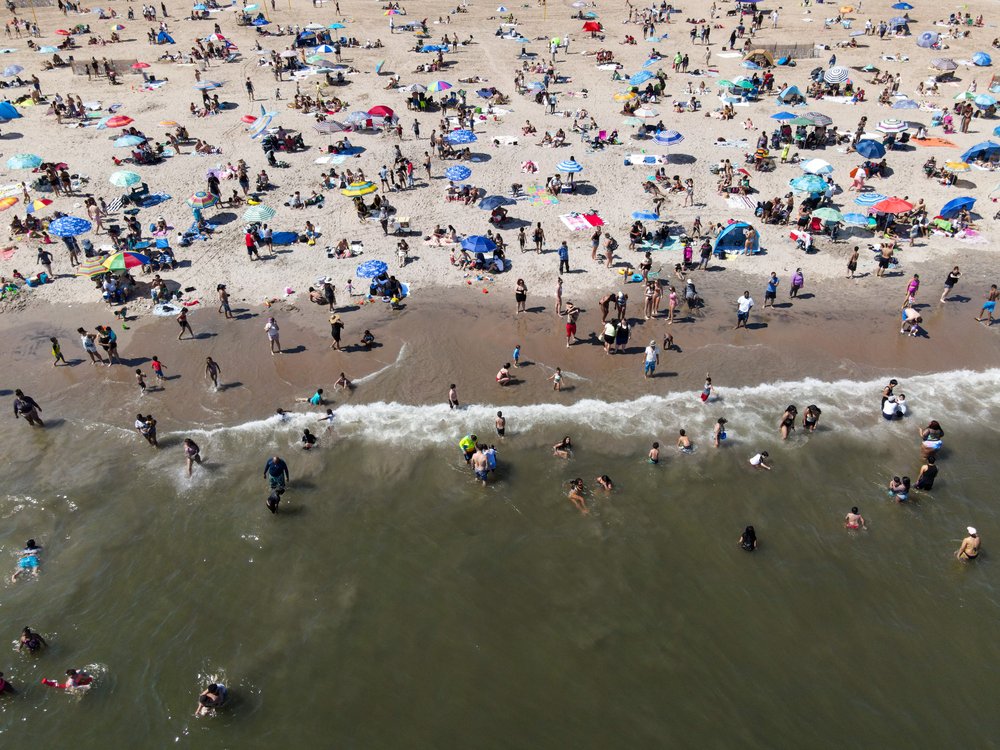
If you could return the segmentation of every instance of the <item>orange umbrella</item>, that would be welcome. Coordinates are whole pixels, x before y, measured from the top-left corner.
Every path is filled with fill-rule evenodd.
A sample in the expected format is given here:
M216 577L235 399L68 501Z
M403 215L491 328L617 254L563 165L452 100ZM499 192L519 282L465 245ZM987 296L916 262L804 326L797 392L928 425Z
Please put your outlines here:
M11 196L0 199L0 211L4 211L15 205L20 200L16 197Z
M117 115L108 119L105 124L110 128L116 128L125 127L134 122L133 118L122 115Z

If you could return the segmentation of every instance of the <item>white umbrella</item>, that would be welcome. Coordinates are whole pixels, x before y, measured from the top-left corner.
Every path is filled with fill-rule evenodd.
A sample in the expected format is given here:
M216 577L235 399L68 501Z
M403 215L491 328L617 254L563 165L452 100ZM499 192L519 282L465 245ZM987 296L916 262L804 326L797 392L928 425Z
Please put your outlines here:
M297 57L298 53L293 50L285 50L278 54L280 57L288 59Z
M814 158L805 162L800 165L802 170L808 174L821 175L829 174L833 172L834 168L830 163L818 158Z
M658 112L644 107L636 110L633 112L633 116L645 119L652 118L658 116Z
M888 119L879 122L876 127L876 129L885 133L899 133L908 129L908 125L906 122L895 119Z
M823 77L825 82L832 84L841 84L847 81L850 75L850 71L845 66L834 66L825 71Z

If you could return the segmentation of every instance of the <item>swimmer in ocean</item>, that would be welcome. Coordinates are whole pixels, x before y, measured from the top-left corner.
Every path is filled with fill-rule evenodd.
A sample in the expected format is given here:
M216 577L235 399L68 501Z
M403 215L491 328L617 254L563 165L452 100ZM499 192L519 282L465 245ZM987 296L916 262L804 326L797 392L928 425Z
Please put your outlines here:
M200 447L194 441L189 438L185 438L183 442L183 446L185 454L188 477L192 476L193 465L196 463L201 464L202 460L200 454Z
M473 433L462 438L459 443L460 449L467 464L469 464L473 455L476 451L478 437Z
M857 506L851 508L850 512L846 514L844 522L845 528L851 530L866 529L866 523L864 518L860 514Z
M798 413L796 406L794 404L787 406L779 422L779 428L783 440L787 439L792 431L795 429L795 421Z
M647 457L649 463L655 465L659 463L659 442L653 442L652 447L649 452Z
M706 379L700 396L701 402L706 403L710 399L713 389L711 377L706 376Z
M568 495L568 499L580 510L582 514L588 514L589 510L587 509L584 494L584 484L582 478L576 478L570 482L570 489Z
M354 388L352 381L348 378L344 372L341 372L339 377L334 386L334 390L344 389L345 390L349 390Z
M300 441L304 450L310 450L317 444L317 438L306 428L304 430Z
M555 456L568 459L572 452L572 444L570 436L566 435L560 442L553 446L553 453Z
M296 403L308 403L315 406L325 405L325 401L322 388L317 388L311 396L307 397L298 397L295 399Z
M690 438L687 437L685 429L679 429L679 435L676 446L681 452L688 453L693 452L693 447Z
M766 461L769 455L767 451L763 451L756 454L749 459L749 464L754 467L760 469L770 470L771 467Z
M722 441L726 439L727 435L725 428L727 421L725 418L719 418L713 430L713 442L715 447L719 448Z
M482 484L485 487L487 483L487 478L489 469L488 460L483 445L477 445L476 452L472 455L470 463L476 477Z
M327 408L325 415L318 420L319 423L327 423L326 432L330 432L333 428L333 424L335 417L334 411L330 408Z
M821 413L820 407L812 404L807 406L803 416L802 424L804 429L808 430L810 432L815 432Z
M505 436L506 418L503 416L502 411L498 411L496 416L495 423L495 428L498 435L502 440Z
M11 582L16 582L19 576L26 574L37 576L39 572L39 558L42 548L36 544L35 539L28 539L24 549L20 551L16 569L11 578Z
M741 535L738 542L742 549L752 552L757 548L758 542L756 536L755 531L753 526L747 526Z
M16 692L13 687L4 677L4 673L0 671L0 695L7 693L12 693Z
M907 501L910 489L910 478L905 476L901 478L895 475L888 485L888 494L895 497L898 502L902 503Z
M228 691L223 685L212 683L199 695L198 702L198 706L194 715L198 717L214 714L215 710L223 706L227 698Z
M271 492L266 501L266 505L272 514L276 514L281 500L281 498L285 491L284 488L278 487Z
M968 536L964 538L959 548L956 553L956 558L963 561L970 561L977 558L980 550L981 542L976 529L972 526L967 527Z
M605 490L609 492L613 490L614 486L612 481L608 475L604 474L596 478L596 482Z
M18 651L26 649L31 653L37 653L43 647L47 647L48 645L44 638L38 633L26 626L23 629L18 641Z

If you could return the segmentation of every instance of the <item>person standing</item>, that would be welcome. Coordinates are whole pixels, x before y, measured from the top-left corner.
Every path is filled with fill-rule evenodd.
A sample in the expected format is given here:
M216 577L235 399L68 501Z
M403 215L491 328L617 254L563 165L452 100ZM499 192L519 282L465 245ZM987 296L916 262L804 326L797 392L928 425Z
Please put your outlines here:
M219 302L218 312L224 314L225 319L232 319L234 318L229 300L230 296L224 284L219 284L217 287L217 291Z
M218 378L222 371L221 366L210 357L206 357L205 374L212 382L215 390L219 390L219 383Z
M855 278L859 256L859 247L855 246L847 265L848 274L847 278L851 279Z
M523 279L519 278L516 283L515 290L516 314L518 314L525 311L527 288L526 284Z
M558 249L559 265L559 273L570 273L569 260L569 250L566 241L563 241Z
M652 377L659 362L659 352L655 340L651 340L645 350L644 373L644 378L648 379Z
M934 455L927 456L926 463L921 466L915 485L915 489L926 491L932 490L934 482L938 474L938 469L936 466L936 459Z
M339 315L334 314L329 319L333 341L331 348L340 351L341 349L341 337L344 325Z
M268 479L271 490L284 489L288 481L290 481L290 473L286 463L278 456L274 454L266 463L264 469L264 476Z
M576 341L577 325L577 321L579 314L579 310L571 301L567 301L565 312L566 320L566 344L567 348L571 346L571 342Z
M255 89L251 80L248 76L245 81L245 87L249 101L253 102L255 98L254 93Z
M965 562L973 560L978 556L980 550L981 542L976 529L970 526L967 529L968 535L963 540L959 548L955 554L957 559Z
M537 222L535 229L534 228L532 237L535 244L535 249L538 254L542 253L545 234L541 224L541 222Z
M51 265L53 260L53 255L42 247L38 247L36 264L42 265L50 279L54 278Z
M996 284L991 286L987 296L986 301L984 302L980 312L975 321L981 321L985 312L988 317L987 325L992 325L993 321L993 314L995 310L997 301L1000 297L1000 293Z
M556 299L555 309L557 316L562 316L562 303L563 281L561 277L558 277L556 284L556 291L555 295Z
M183 446L185 454L186 466L188 477L192 476L193 465L196 463L201 464L202 460L200 454L200 447L190 438L183 439Z
M852 530L866 529L866 523L864 518L860 514L857 506L851 508L850 512L846 514L844 522L845 528Z
M180 328L180 331L177 340L181 340L185 331L189 333L191 338L194 338L195 336L188 320L186 307L182 309L176 320Z
M252 262L254 259L261 260L257 247L257 239L253 231L248 229L245 234L245 245L248 256Z
M459 408L459 401L457 391L457 385L453 383L450 386L448 393L448 401L450 409L454 409Z
M764 302L763 307L766 308L770 306L773 307L776 297L776 293L779 282L779 280L775 272L772 272L766 284Z
M38 414L42 409L34 399L26 395L19 388L15 392L15 399L13 405L13 410L15 418L24 417L26 422L31 426L44 427L44 424Z
M269 342L270 352L272 356L277 353L281 353L280 334L279 326L273 317L269 317L265 325L265 331Z
M54 359L53 366L58 366L61 361L65 365L69 364L62 353L60 343L56 337L50 337L51 349L52 355Z
M737 319L737 323L734 330L741 328L739 327L747 328L747 325L750 311L754 305L754 302L750 295L749 291L745 291L742 297L738 298L737 303L738 308Z
M92 333L88 333L84 328L80 327L77 331L81 338L82 346L89 356L93 364L104 363L104 360L98 352L96 344L96 335Z
M801 268L797 268L791 279L790 298L796 298L800 289L804 287L804 277Z

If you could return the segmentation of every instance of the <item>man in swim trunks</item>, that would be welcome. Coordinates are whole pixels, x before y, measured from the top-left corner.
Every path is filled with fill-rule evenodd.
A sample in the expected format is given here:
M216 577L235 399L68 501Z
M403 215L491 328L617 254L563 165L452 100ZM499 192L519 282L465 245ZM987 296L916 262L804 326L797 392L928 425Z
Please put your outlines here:
M967 527L968 536L964 538L959 548L956 553L956 558L963 561L970 561L976 559L979 553L981 542L978 536L977 531L974 527Z
M29 539L26 543L25 548L18 554L20 555L15 572L10 579L14 583L20 575L25 574L38 575L39 560L38 557L42 550L42 548L36 544L34 539Z
M567 301L565 310L566 322L566 335L567 349L576 339L577 327L577 321L579 314L579 310L571 301Z
M507 418L503 417L502 411L498 411L495 421L495 426L497 434L500 438L504 438L505 434L506 419Z
M483 486L486 487L488 472L488 459L482 445L478 445L476 451L471 458L471 464L474 472L477 479L481 481Z
M286 463L279 457L275 455L268 459L264 468L264 475L268 480L271 489L285 488L286 484L290 479L290 474Z
M998 299L1000 299L1000 293L996 284L992 285L985 301L978 316L975 321L982 321L984 312L988 315L987 325L992 325L993 321L993 314L995 310Z
M864 518L859 513L858 507L852 507L850 512L845 517L845 528L852 530L865 529L866 525Z

